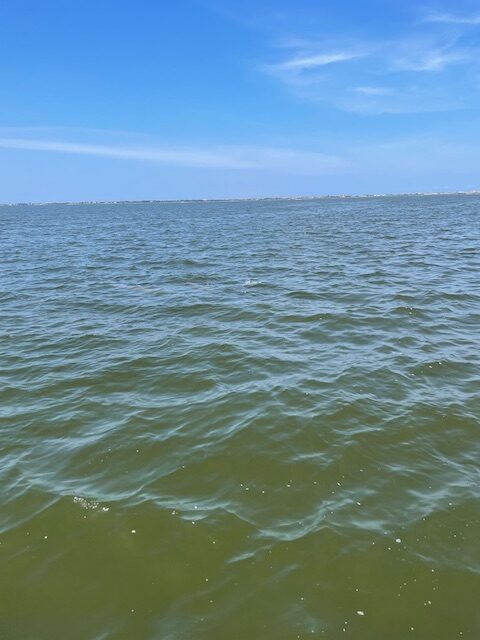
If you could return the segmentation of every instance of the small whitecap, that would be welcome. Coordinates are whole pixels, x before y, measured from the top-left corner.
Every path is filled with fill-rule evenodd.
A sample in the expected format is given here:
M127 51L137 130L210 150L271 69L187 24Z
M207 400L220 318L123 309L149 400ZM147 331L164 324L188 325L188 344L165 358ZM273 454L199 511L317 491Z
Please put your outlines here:
M98 501L91 499L86 498L79 496L74 496L73 501L74 503L79 505L80 506L85 509L97 509L99 505Z

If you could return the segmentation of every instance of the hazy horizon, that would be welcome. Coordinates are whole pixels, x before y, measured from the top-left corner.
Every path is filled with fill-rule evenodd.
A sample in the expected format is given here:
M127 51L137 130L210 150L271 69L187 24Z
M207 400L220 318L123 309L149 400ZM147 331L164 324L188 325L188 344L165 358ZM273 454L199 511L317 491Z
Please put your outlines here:
M329 199L363 199L374 198L407 197L450 196L476 196L480 195L480 190L469 190L471 191L427 192L404 192L382 193L338 193L311 195L278 196L272 195L254 197L196 198L160 199L143 199L123 200L119 199L109 200L83 200L61 201L52 200L48 201L0 202L0 206L18 206L25 205L40 206L52 205L113 204L136 204L177 203L228 202L237 202L274 201L278 200L293 201L297 200L302 201Z

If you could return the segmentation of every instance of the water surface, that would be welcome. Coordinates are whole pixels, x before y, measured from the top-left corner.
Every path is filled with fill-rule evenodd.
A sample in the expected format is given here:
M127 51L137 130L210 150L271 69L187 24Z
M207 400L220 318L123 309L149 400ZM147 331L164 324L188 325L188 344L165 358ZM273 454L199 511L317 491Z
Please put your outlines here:
M406 197L288 201L13 206L0 208L0 639L7 640L278 640L314 638L369 640L446 640L480 638L480 465L479 413L480 275L479 232L480 196L412 196Z

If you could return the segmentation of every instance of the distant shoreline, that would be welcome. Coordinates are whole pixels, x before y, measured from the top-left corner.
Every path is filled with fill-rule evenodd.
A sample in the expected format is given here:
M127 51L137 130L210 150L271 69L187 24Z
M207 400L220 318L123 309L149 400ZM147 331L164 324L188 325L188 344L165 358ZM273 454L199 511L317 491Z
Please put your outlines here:
M235 198L212 198L172 199L122 200L74 201L17 202L10 202L0 203L0 206L27 206L68 205L72 206L79 205L120 204L177 204L223 202L251 202L274 201L307 201L331 199L358 199L379 198L402 197L443 196L456 196L460 195L471 196L480 196L480 190L471 190L467 191L439 192L409 192L374 194L335 194L308 196L275 196Z

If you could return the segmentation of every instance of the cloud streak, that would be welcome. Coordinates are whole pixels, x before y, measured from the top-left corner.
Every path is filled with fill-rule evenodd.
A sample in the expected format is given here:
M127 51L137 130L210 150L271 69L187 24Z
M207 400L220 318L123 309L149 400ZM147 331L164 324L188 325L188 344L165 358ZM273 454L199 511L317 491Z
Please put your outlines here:
M357 93L368 96L384 96L393 92L390 88L380 87L365 86L361 86L354 89Z
M333 42L331 35L318 34L316 41L290 37L286 45L291 51L286 60L279 52L277 62L261 66L260 70L277 79L299 98L311 102L327 104L345 111L374 115L383 113L402 114L448 111L474 107L480 98L480 86L477 79L480 75L479 46L468 34L468 25L480 24L480 14L465 16L443 13L432 13L419 23L415 22L399 33L395 32L391 39L371 38L364 36L337 39L338 47L325 45ZM457 29L447 28L448 24L457 24Z
M442 71L450 64L466 62L469 58L469 53L461 51L445 52L441 50L432 50L408 59L400 59L396 60L395 65L397 69L401 70L421 72L429 72Z
M449 24L464 25L480 25L480 14L477 14L469 16L459 16L451 14L445 13L434 13L427 16L424 20L424 22L437 23Z
M161 164L209 169L227 169L246 170L250 169L279 171L307 175L320 175L337 171L345 166L345 161L339 157L311 151L269 147L246 147L234 146L209 149L162 147L136 147L72 142L66 141L24 138L0 137L0 148L6 149L95 156L114 159L155 162Z
M265 69L284 71L301 71L318 68L336 63L348 61L362 57L364 54L349 52L332 52L306 56L298 56L277 64L270 65L266 65Z

